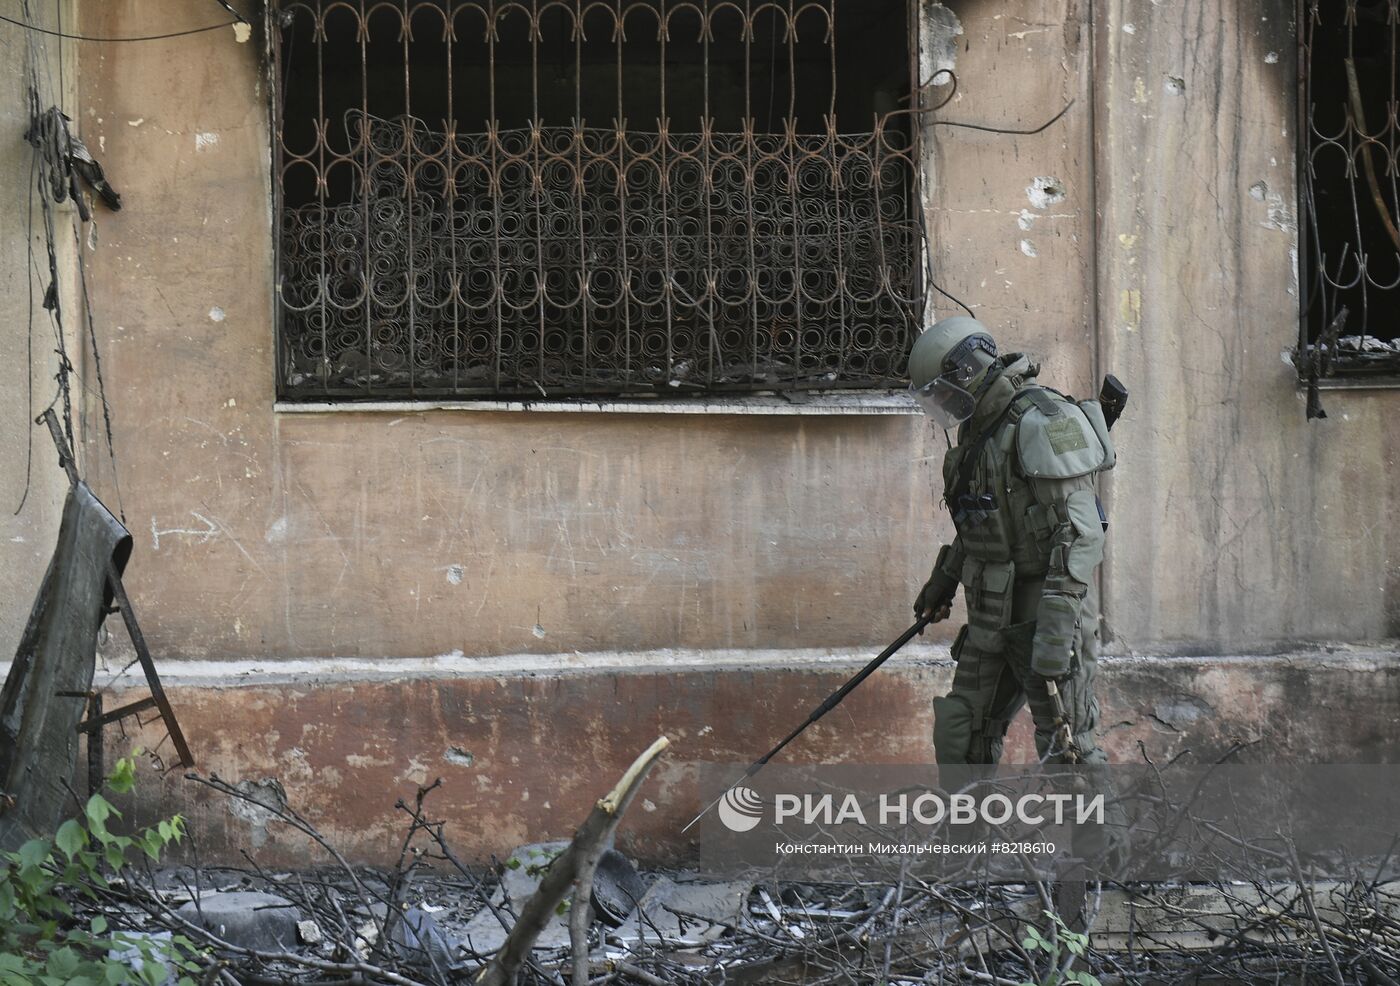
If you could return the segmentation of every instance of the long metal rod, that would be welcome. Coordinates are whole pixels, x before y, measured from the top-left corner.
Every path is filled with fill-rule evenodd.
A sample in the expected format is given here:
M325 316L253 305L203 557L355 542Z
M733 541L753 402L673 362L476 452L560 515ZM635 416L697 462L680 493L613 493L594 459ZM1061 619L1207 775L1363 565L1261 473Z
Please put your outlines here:
M731 784L682 829L682 833L688 830L706 814L737 784L757 774L767 763L790 743L837 705L877 669L924 629L932 620L928 617L921 617L901 635L840 688L829 696L809 714L806 720L763 756L751 764L742 775Z

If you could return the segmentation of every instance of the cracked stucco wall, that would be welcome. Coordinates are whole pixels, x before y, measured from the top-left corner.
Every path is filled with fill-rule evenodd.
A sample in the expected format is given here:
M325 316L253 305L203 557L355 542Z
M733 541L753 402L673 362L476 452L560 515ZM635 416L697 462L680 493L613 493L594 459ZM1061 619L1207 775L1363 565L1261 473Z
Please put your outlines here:
M274 411L267 119L257 48L217 31L165 47L118 46L85 59L76 116L128 203L120 215L102 214L92 265L126 502L137 542L129 586L160 662L207 661L213 676L173 684L172 697L204 767L298 806L357 858L388 860L401 833L391 800L440 774L449 781L440 806L463 843L482 853L565 832L603 785L661 730L673 735L679 759L742 760L771 741L772 724L830 692L876 643L895 636L949 521L933 509L943 442L918 418L802 418L420 412L281 416ZM1231 744L1317 762L1387 758L1397 742L1393 652L1256 656L1307 638L1372 641L1395 636L1393 393L1328 394L1328 420L1310 425L1280 351L1293 343L1296 305L1291 5L1281 0L1160 4L1145 0L959 0L925 6L926 69L951 58L961 85L941 118L1030 128L1075 105L1045 132L1017 137L930 127L925 163L935 267L941 286L974 306L1005 345L1044 355L1046 382L1083 394L1109 369L1133 388L1133 407L1116 432L1121 464L1104 487L1113 522L1103 582L1114 651L1101 680L1105 746L1115 756L1223 753ZM930 698L947 688L947 664L909 654L875 677L792 754L818 759L928 760ZM143 812L188 811L203 846L231 855L242 845L304 859L256 807L239 817L180 786L178 774L143 789ZM46 557L60 477L53 468L18 532L44 544L0 542L0 648L12 649ZM636 815L635 849L661 855L693 778L681 765L660 773L666 795ZM188 15L175 0L84 8L84 30L119 35ZM17 411L1 421L7 489L22 447ZM834 648L846 665L794 659L792 648ZM0 271L12 283L24 260L11 244ZM0 328L7 356L18 346L14 313ZM1024 718L1012 733L1010 757L1029 749ZM111 484L89 442L88 462L101 492ZM595 668L581 655L613 652Z
M1047 355L1046 382L1087 394L1105 371L1117 374L1132 391L1132 406L1115 432L1120 462L1103 486L1112 521L1103 581L1110 648L1121 652L1242 653L1285 649L1300 640L1371 640L1397 636L1397 567L1389 548L1396 529L1396 393L1379 390L1328 394L1329 419L1308 424L1291 368L1279 359L1297 334L1296 51L1292 4L1284 0L1239 3L1049 0L1008 4L965 0L949 3L959 35L937 3L930 23L956 48L959 94L938 117L1026 129L1039 126L1074 99L1065 117L1039 135L1011 136L927 127L935 267L945 289L968 302L1001 338ZM940 314L954 313L952 302L938 300Z
M84 59L74 115L128 202L121 214L99 213L100 237L90 259L128 514L139 544L129 580L157 657L262 661L645 650L867 646L897 634L949 521L934 507L942 442L921 419L451 413L280 415L274 411L268 124L259 39L242 45L223 30L167 43L94 48ZM1083 394L1110 368L1132 387L1135 403L1119 429L1120 466L1104 488L1113 517L1104 599L1117 650L1249 653L1308 638L1374 639L1393 634L1390 394L1333 395L1333 418L1309 426L1280 354L1294 336L1292 65L1287 3L1255 0L1222 13L1206 3L961 0L924 6L925 68L952 59L961 84L940 118L1030 128L1075 104L1055 126L1026 137L927 127L926 169L935 268L942 287L971 303L1006 345L1044 355L1046 382ZM7 582L0 646L13 647L46 550L2 542ZM91 34L130 34L161 18L178 27L190 13L173 0L83 7L81 25ZM100 490L111 494L101 455L89 444L88 466ZM5 463L17 462L17 413L6 419Z
M158 658L280 659L352 656L384 660L435 655L691 648L861 645L899 632L942 535L932 504L938 458L935 437L922 419L906 416L828 418L418 412L279 415L273 408L272 269L268 122L258 38L244 45L220 30L161 47L104 48L84 69L80 117L88 143L105 148L104 165L120 183L127 207L104 220L102 241L92 260L92 285L102 307L123 491L137 545L129 576L133 599ZM133 7L85 6L83 28L93 34L131 34L146 22L190 16L175 0Z
M1372 639L1397 635L1396 564L1389 551L1396 529L1396 395L1392 390L1328 394L1329 419L1306 423L1302 397L1279 353L1292 346L1297 333L1296 44L1292 2L1267 0L1218 7L1203 3L1161 5L1145 0L1116 0L1096 6L1096 188L1100 206L1097 315L1103 363L1136 385L1137 408L1121 429L1124 454L1109 487L1120 532L1106 578L1106 602L1121 638L1134 644L1196 652L1217 642L1265 649L1301 639Z

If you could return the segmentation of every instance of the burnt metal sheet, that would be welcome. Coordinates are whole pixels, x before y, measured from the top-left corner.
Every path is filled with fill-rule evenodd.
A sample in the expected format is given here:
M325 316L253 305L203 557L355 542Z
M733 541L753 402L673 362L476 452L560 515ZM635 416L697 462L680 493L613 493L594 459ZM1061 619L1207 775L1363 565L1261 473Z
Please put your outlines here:
M33 836L51 833L64 807L79 748L77 727L86 707L85 697L93 681L97 632L113 600L108 580L109 565L120 574L132 551L132 537L83 482L69 489L56 546L0 696L0 845L0 850L12 849Z

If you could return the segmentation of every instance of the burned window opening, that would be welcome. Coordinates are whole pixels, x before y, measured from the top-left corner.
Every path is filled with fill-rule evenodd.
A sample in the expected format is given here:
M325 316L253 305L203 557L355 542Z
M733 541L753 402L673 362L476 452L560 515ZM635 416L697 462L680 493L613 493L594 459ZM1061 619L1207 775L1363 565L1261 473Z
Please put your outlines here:
M1400 12L1391 0L1351 0L1345 4L1305 0L1300 5L1300 49L1302 136L1300 175L1302 323L1300 327L1300 349L1324 347L1329 374L1400 374L1400 235L1396 208L1400 198L1400 178L1397 167L1397 36L1400 32ZM1335 344L1325 336L1344 308L1348 313ZM1301 369L1317 360L1294 360Z
M279 393L285 399L464 396L526 397L869 387L896 384L921 317L920 231L914 195L918 158L908 118L909 40L906 0L826 0L760 5L704 0L641 0L541 2L406 0L400 5L304 0L283 5L274 40L280 103L276 146L279 237Z

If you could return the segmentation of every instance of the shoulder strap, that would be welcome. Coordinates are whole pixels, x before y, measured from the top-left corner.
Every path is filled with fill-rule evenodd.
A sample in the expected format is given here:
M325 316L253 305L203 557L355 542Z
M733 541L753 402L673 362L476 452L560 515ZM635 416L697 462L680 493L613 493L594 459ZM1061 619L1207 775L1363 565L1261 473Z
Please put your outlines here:
M1058 417L1062 414L1061 405L1051 397L1046 388L1036 387L1025 390L1032 404L1043 414L1048 418Z

